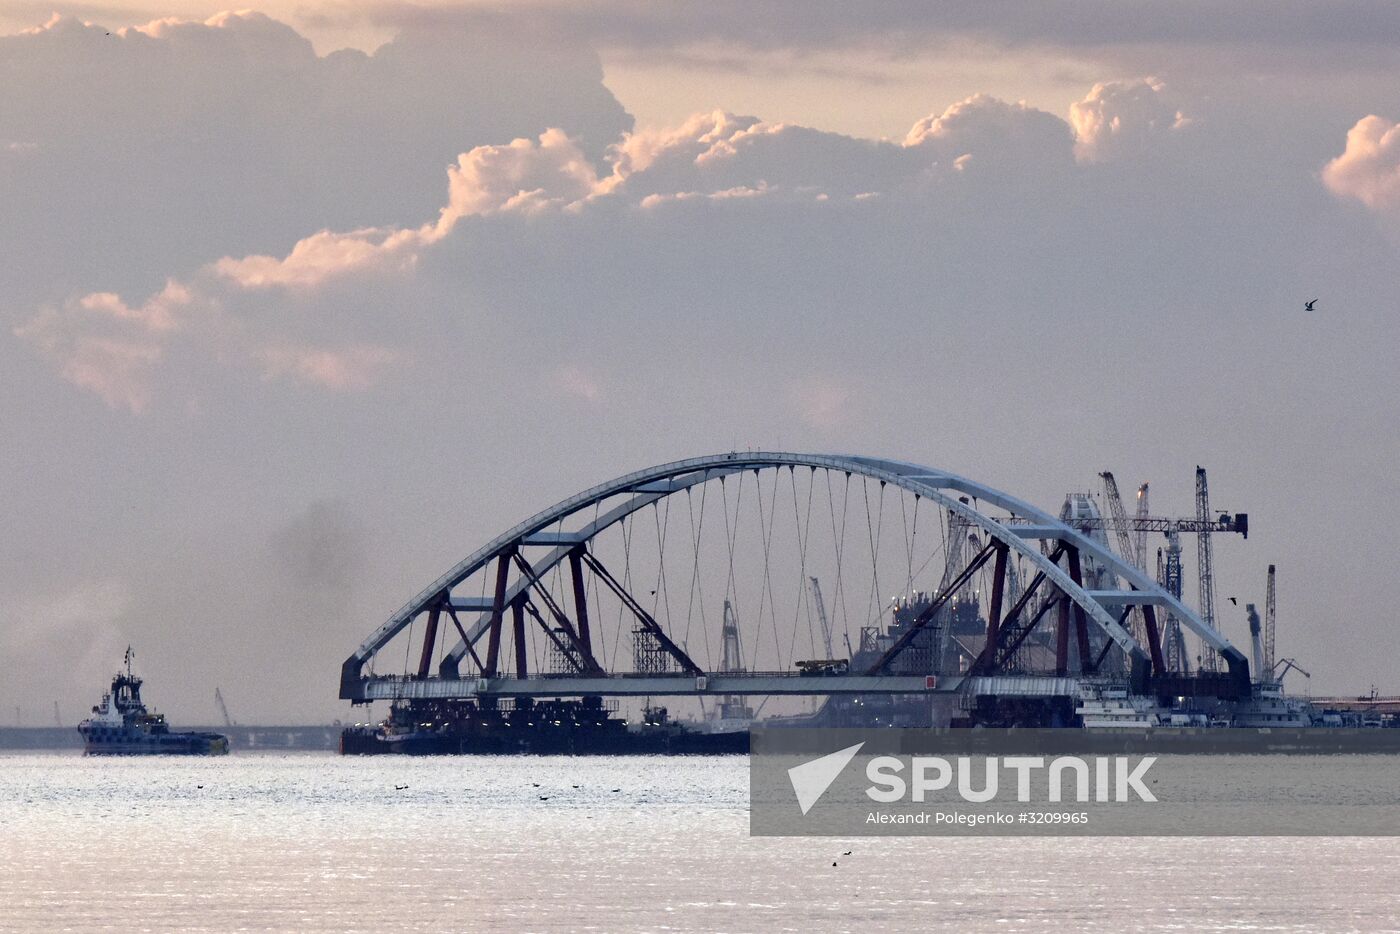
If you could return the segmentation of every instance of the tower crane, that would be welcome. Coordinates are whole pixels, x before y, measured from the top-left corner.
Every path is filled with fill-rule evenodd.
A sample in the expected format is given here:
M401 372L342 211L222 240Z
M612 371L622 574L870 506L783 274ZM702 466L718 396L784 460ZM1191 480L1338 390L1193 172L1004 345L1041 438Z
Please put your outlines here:
M1247 539L1249 530L1248 514L1211 513L1204 468L1197 467L1197 489L1196 514L1189 518L1153 516L1149 514L1148 483L1138 488L1138 500L1135 516L1127 517L1121 505L1121 496L1113 496L1106 491L1110 516L1076 518L1071 522L1079 531L1087 532L1098 529L1111 530L1117 535L1118 548L1125 560L1144 570L1146 565L1146 534L1161 533L1167 537L1166 549L1158 549L1158 581L1178 599L1182 598L1181 533L1198 534L1198 562L1202 570L1200 617L1215 629L1214 588L1210 535L1214 533L1238 534ZM1190 666L1180 621L1169 613L1163 623L1165 662L1169 671L1186 673ZM1214 651L1208 648L1201 660L1202 670L1212 671L1218 666ZM1134 533L1137 537L1130 547L1125 545L1121 531ZM1008 522L1028 521L1012 516Z
M1198 465L1196 469L1196 520L1203 525L1197 536L1199 585L1199 602L1198 611L1203 623L1211 629L1217 629L1214 608L1214 580L1212 546L1209 525L1211 518L1206 470ZM1210 672L1218 671L1218 654L1212 646L1204 646L1201 666L1203 670Z
M1158 582L1179 601L1182 595L1182 577L1180 533L1175 529L1169 529L1166 534L1167 546L1164 553L1163 549L1158 549ZM1189 661L1179 620L1170 612L1167 616L1165 646L1165 663L1169 671L1187 673L1189 668Z
M1149 484L1145 481L1139 488L1137 494L1137 504L1134 527L1134 564L1141 570L1146 570L1146 540L1147 530L1143 522L1149 517L1148 498Z

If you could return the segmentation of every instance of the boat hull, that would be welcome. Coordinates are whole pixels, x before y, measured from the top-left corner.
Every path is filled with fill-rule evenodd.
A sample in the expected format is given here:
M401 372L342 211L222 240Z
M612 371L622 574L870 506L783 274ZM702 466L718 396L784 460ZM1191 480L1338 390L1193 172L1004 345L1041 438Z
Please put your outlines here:
M170 733L158 735L134 736L94 737L84 731L85 751L86 755L113 755L122 756L145 755L173 755L214 756L228 754L228 738L219 734L193 733Z
M600 731L582 730L506 731L477 731L466 734L427 734L387 735L377 730L351 728L341 734L340 751L346 755L402 754L411 755L685 755L745 754L749 751L749 731L710 733L673 729Z

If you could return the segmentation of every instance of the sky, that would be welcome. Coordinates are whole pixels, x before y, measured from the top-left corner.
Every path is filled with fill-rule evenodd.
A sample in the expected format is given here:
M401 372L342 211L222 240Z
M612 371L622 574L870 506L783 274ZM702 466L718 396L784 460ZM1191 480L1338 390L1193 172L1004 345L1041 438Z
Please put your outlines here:
M64 6L19 0L0 10L0 521L0 722L76 721L132 643L157 701L179 722L214 721L217 684L241 721L315 722L355 716L335 698L340 661L379 623L449 565L522 518L595 482L682 456L745 448L855 452L920 462L972 476L1050 509L1110 468L1126 489L1151 480L1155 513L1190 514L1194 465L1208 466L1215 505L1251 514L1251 538L1217 542L1221 593L1261 602L1266 564L1279 565L1279 650L1311 671L1313 693L1400 692L1389 565L1400 517L1394 470L1400 459L1400 9L1389 3L968 3L274 3L239 12L188 2ZM1225 630L1243 644L1242 617Z

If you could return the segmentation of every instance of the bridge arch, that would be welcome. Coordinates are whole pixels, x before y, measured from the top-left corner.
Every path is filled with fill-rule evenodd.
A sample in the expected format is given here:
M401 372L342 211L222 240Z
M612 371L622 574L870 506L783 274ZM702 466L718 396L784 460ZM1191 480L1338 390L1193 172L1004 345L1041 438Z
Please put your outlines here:
M1123 653L1135 675L1163 674L1159 644L1143 645L1122 625L1129 608L1140 606L1150 622L1157 607L1172 615L1227 661L1232 681L1248 684L1248 666L1243 654L1192 610L1133 565L1057 517L1007 493L950 472L901 461L854 455L777 452L731 452L670 462L630 473L573 495L501 533L434 580L365 639L342 665L341 696L356 701L402 696L453 696L449 683L462 683L461 666L469 656L486 678L496 677L496 654L507 611L549 572L569 563L576 576L593 538L645 507L703 483L745 472L805 467L863 477L899 488L936 504L986 536L986 559L1014 554L1035 570L1036 576L1062 594L1067 608ZM418 618L427 615L435 637L440 613L450 614L460 636L441 661L435 678L428 675L431 635L416 680L364 675L365 665ZM1127 585L1125 590L1089 590L1079 577L1078 561L1090 559ZM455 595L453 590L472 576L489 572L496 567L494 594L472 598ZM527 563L519 556L522 548L550 549ZM485 637L490 643L488 660L481 659L475 646ZM438 691L408 684L431 680L443 683ZM1156 638L1155 623L1149 627L1150 641ZM690 674L707 674L696 665ZM462 624L458 611L470 618Z

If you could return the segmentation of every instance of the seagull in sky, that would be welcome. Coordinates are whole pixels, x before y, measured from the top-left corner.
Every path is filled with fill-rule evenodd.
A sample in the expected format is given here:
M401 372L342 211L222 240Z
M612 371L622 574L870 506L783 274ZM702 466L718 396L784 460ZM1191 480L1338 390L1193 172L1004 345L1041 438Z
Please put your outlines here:
M1315 306L1318 300L1319 299L1315 299L1305 302L1305 311L1311 312L1315 310Z

